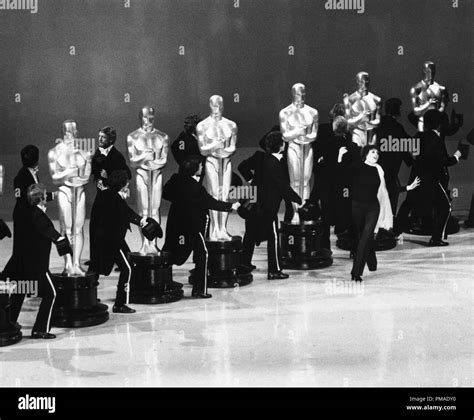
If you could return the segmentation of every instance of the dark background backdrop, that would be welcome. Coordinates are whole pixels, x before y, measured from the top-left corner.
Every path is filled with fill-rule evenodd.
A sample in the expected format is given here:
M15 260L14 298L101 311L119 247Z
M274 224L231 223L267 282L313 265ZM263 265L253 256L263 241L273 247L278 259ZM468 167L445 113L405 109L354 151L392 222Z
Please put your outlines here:
M0 164L5 165L4 195L0 200L0 217L9 218L14 204L11 183L20 166L19 151L25 144L34 143L41 149L41 179L50 185L46 154L61 134L61 121L70 118L77 120L80 138L97 138L98 129L105 125L115 125L118 133L117 148L126 152L126 135L138 127L138 111L144 104L157 108L156 126L175 139L181 130L184 117L189 114L208 115L208 97L217 93L224 97L226 117L237 122L239 128L238 151L233 160L235 164L251 153L257 141L278 119L278 111L291 102L290 87L297 81L307 85L307 103L320 111L320 122L326 122L330 107L341 100L343 93L355 91L354 75L363 69L371 74L371 91L385 99L395 96L403 100L403 121L409 133L417 131L405 119L410 109L409 88L420 80L422 63L429 58L437 64L437 80L459 96L459 103L448 106L465 114L465 134L473 127L473 0L459 0L459 8L452 8L452 0L365 0L365 13L325 10L325 0L240 0L239 8L234 7L235 0L130 0L130 8L124 7L126 0L38 0L38 12L0 10ZM451 186L460 189L453 207L459 212L467 212L471 193L473 155L453 170ZM463 136L462 132L450 139L449 151L454 152L457 141ZM164 180L177 168L171 155ZM91 185L87 190L89 208L95 195ZM288 46L295 46L295 56L288 55ZM21 93L21 103L15 103L15 93ZM404 55L398 55L397 46L404 46ZM185 56L179 55L179 46L185 46ZM239 93L240 102L234 103L234 93ZM130 94L130 103L124 102L124 94ZM70 56L70 46L75 46L76 54Z

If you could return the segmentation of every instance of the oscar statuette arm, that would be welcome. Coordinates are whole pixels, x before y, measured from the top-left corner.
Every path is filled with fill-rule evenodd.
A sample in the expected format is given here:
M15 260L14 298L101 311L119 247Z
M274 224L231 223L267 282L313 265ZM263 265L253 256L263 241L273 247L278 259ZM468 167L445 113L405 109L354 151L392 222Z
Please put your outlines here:
M198 145L200 153L205 157L209 156L215 151L224 147L224 143L218 139L216 140L208 139L205 133L204 127L199 124L196 129L198 140ZM207 140L212 140L208 143Z
M283 139L285 142L289 142L298 138L302 136L306 136L306 130L303 128L298 128L290 129L288 122L288 116L284 109L279 114L280 127Z

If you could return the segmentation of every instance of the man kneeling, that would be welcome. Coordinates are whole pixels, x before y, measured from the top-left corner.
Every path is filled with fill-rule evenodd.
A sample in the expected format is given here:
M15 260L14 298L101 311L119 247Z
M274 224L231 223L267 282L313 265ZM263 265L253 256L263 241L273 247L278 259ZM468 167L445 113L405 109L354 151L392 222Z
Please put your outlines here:
M171 202L166 229L166 238L163 250L172 253L174 265L183 265L192 251L194 252L195 268L195 278L191 297L209 298L213 296L207 293L207 268L208 254L204 238L209 219L209 210L213 210L229 212L238 209L240 203L233 203L219 201L210 196L199 181L203 166L200 157L190 157L183 161L179 169L179 173L173 175L163 188L163 198Z

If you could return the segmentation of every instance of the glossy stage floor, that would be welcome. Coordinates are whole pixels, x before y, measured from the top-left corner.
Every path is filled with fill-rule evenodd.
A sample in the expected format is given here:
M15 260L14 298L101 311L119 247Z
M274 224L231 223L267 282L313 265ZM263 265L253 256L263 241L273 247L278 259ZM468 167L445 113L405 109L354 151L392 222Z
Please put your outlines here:
M333 236L334 265L326 269L306 272L289 271L289 280L271 281L266 280L266 243L257 249L254 262L257 266L252 284L238 289L212 289L213 298L208 300L191 299L187 278L190 262L174 270L174 280L184 283L185 296L181 301L166 305L132 305L138 313L130 315L111 314L108 322L100 326L81 329L53 329L58 338L49 342L28 339L38 304L38 299L27 300L20 318L25 338L14 346L0 348L0 386L89 387L167 386L272 387L284 386L337 387L459 387L473 386L473 313L474 230L463 230L449 238L451 245L445 248L429 248L424 245L429 238L404 235L404 242L393 250L378 253L379 269L374 273L366 273L361 287L349 281L350 262L348 252L337 250ZM118 273L113 273L110 278L101 280L100 297L111 309ZM233 234L243 234L243 221L232 213L228 230ZM9 257L12 241L8 238L0 244L0 260L3 267ZM137 249L140 240L136 227L127 239L132 249ZM53 271L62 265L54 248L51 267ZM88 246L82 255L88 256Z

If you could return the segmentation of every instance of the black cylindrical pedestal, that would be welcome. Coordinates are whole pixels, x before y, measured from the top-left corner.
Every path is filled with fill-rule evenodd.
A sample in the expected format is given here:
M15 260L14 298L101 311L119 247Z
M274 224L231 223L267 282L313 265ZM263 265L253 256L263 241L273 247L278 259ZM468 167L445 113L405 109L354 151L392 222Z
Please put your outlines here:
M314 222L302 224L293 224L282 222L280 228L280 237L282 264L284 268L303 270L324 268L332 265L333 261L331 251L322 247L321 237L322 237L322 221L314 221Z
M130 285L130 302L141 304L160 304L174 302L180 300L183 295L182 284L173 281L172 273L171 254L162 251L160 255L149 254L145 255L135 252L128 253L130 263L132 267L132 275Z
M420 224L418 224L416 220L412 218L405 232L410 234L424 236L432 236L432 231L431 227L424 226ZM460 228L459 221L456 217L450 216L447 223L445 231L446 235L451 235L459 232Z
M230 288L247 285L253 281L253 277L251 273L239 274L239 269L241 265L242 243L242 238L234 235L230 241L206 241L206 245L208 252L208 288ZM189 283L193 284L193 279L194 275L189 276Z
M382 251L389 250L395 248L397 244L397 240L393 232L384 229L380 229L375 238L375 245L376 251ZM345 232L338 235L337 236L336 246L340 249L348 251L352 250L351 249L351 244L349 232Z
M6 346L14 344L18 342L22 339L21 326L17 323L11 322L10 314L10 310L9 299L8 294L3 294L3 292L0 296L0 347Z
M109 319L108 306L97 301L97 289L98 283L95 273L88 273L84 276L67 276L60 274L52 274L52 280L57 294L52 314L51 324L56 327L60 327L77 328L98 325L106 322Z

